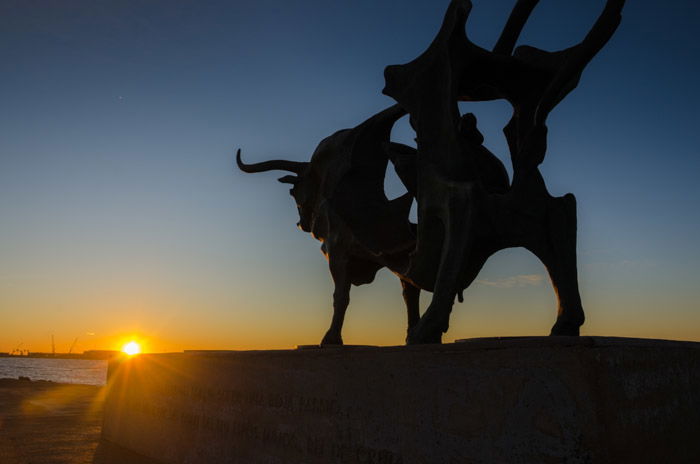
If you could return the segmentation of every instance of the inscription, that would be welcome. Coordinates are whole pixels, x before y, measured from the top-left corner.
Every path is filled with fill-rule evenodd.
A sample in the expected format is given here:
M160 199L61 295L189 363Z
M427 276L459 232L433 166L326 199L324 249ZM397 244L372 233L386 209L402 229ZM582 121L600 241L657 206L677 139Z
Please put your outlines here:
M211 415L189 411L170 405L155 404L147 401L130 398L126 403L128 410L186 428L191 432L199 431L209 433L224 439L234 438L257 442L269 447L273 446L322 459L334 459L362 464L403 464L403 457L399 454L391 451L354 444L340 443L336 440L326 440L317 436L310 436L293 431L286 431L240 419L215 417ZM317 411L337 410L337 403L334 408L323 402L318 402L316 398L304 398L300 396L282 395L290 400L269 402L265 395L255 395L235 396L235 398L256 398L248 404L263 405L272 404L276 407L290 407L290 410L303 411L307 408ZM177 389L185 391L189 389Z
M212 405L216 404L228 406L235 405L241 405L280 409L293 413L313 413L327 415L336 415L342 412L336 399L303 396L287 393L274 393L236 389L218 389L208 388L196 385L176 385L172 384L163 386L157 390L159 395L178 396L189 400Z

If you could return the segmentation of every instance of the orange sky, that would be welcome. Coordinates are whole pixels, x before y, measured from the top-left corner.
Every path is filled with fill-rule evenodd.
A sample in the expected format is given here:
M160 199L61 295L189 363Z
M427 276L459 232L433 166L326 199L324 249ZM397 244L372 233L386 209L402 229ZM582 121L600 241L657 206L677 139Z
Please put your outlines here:
M318 242L295 227L299 218L288 186L277 182L280 173L243 174L235 168L234 151L240 146L248 163L277 157L306 162L321 139L340 129L353 126L395 102L382 94L384 66L411 61L428 46L440 26L447 1L410 0L397 9L392 2L204 2L154 0L147 2L111 2L112 8L95 7L92 2L11 2L0 17L0 95L4 111L0 112L0 350L50 351L52 333L59 353L68 351L76 337L75 350L116 349L134 336L149 350L286 348L320 342L331 320L332 282ZM697 41L698 6L692 2L629 2L616 35L586 68L579 85L548 117L548 153L541 167L552 196L572 192L577 196L579 283L587 319L582 334L700 340L699 274L700 134L698 123L700 68ZM548 334L555 319L556 301L543 264L523 250L507 250L492 257L454 310L446 341L471 337ZM403 344L406 320L399 281L384 269L373 285L353 288L343 336L346 344ZM521 43L556 51L573 45L586 35L606 1L540 2L523 33ZM512 173L503 128L513 113L507 101L460 103L460 112L474 112L487 146ZM468 26L470 39L487 49L494 44L515 1L481 0L474 3ZM416 145L408 118L402 118L392 131L392 141ZM391 169L384 187L390 199L405 191Z

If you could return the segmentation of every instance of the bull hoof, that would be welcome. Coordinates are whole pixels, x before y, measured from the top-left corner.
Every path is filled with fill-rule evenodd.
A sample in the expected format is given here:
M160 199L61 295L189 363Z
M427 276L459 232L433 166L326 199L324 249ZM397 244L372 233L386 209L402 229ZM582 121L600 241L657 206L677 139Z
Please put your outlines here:
M575 324L567 323L563 321L557 321L550 331L550 336L579 336L580 332L580 324Z
M406 345L427 344L438 344L442 343L442 330L439 328L432 328L419 322L415 327L409 330L406 340Z
M321 346L334 346L343 345L343 340L339 333L333 333L329 331L326 333L321 342Z

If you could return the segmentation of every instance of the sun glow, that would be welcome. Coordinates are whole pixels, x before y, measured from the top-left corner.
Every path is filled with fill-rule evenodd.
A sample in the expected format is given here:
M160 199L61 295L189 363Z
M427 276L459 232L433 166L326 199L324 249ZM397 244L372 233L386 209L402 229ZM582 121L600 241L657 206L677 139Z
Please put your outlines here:
M133 341L128 342L130 343L125 344L122 348L122 352L130 356L132 356L141 353L141 348L140 346L137 342Z

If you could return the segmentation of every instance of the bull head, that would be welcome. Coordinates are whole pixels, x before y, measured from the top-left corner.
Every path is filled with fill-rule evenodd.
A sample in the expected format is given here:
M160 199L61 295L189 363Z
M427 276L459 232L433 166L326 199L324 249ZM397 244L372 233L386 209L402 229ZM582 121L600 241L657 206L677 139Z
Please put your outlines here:
M311 226L313 222L313 188L305 180L309 164L308 162L301 162L285 160L271 160L257 163L247 164L242 161L241 156L241 150L237 149L236 162L240 170L247 173L255 173L276 170L288 171L294 173L291 175L286 175L278 179L278 182L292 184L290 194L294 197L299 213L300 219L297 225L300 229L306 232L311 232Z

